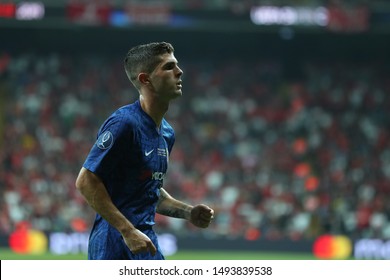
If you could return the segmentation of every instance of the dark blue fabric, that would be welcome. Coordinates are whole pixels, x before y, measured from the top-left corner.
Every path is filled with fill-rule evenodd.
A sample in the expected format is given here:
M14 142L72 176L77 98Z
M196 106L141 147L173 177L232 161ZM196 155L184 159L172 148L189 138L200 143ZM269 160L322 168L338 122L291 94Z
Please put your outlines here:
M99 130L96 142L92 148L83 166L100 177L117 208L137 227L153 226L158 198L168 166L169 156L175 140L174 131L164 118L159 129L153 121L142 109L138 100L132 104L120 108L105 121ZM130 257L131 255L116 229L112 228L98 213L91 233L89 245L89 258L94 259L106 258L113 259L122 259L125 255ZM145 230L150 238L154 239L157 246L157 238L152 230Z

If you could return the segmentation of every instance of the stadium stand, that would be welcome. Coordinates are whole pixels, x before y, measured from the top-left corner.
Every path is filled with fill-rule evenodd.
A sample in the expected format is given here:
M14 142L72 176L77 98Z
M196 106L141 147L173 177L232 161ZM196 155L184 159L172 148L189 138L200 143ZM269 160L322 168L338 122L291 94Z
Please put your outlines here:
M255 231L263 238L275 239L287 237L294 239L313 238L323 233L347 234L352 237L390 238L390 134L389 130L390 86L388 66L378 61L350 62L308 60L295 67L301 74L293 79L287 79L288 70L284 62L276 59L234 60L193 60L184 57L179 59L184 72L184 96L173 103L167 118L176 130L176 140L165 185L173 195L193 203L206 202L216 208L216 218L210 230L200 231L181 221L157 216L158 228L181 235L200 234L218 236L248 236ZM29 221L33 227L45 231L84 231L89 229L94 214L75 190L74 181L95 137L99 125L104 118L117 107L133 101L138 97L125 77L120 57L30 53L14 54L3 53L0 57L0 82L6 98L3 115L2 146L0 154L0 232L11 233L21 221Z

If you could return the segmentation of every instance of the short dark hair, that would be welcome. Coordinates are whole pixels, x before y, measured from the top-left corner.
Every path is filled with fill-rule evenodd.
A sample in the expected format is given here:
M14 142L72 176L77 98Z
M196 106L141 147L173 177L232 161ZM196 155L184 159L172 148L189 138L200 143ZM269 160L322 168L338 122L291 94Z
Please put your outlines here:
M174 48L170 43L164 42L151 42L153 43L144 44L136 46L132 48L128 51L126 56L124 60L124 65L126 73L129 79L137 89L139 89L139 85L137 81L138 74L142 72L151 73L155 68L161 60L160 56L167 53L170 54L174 52Z

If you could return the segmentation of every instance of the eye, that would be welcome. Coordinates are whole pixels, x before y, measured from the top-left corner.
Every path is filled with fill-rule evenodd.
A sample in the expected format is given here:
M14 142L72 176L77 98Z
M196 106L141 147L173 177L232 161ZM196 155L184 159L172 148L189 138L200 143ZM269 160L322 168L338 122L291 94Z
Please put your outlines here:
M165 70L172 70L176 68L177 67L179 67L177 63L178 62L173 61L169 61L171 62L167 62L166 65L165 63L162 69Z
M171 70L175 68L176 64L172 62L165 64L166 65L162 68L166 70Z

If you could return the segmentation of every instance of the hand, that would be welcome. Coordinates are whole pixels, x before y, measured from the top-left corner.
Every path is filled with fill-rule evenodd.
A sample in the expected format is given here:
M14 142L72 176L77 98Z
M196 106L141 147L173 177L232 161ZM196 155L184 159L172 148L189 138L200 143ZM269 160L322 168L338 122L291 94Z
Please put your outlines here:
M190 218L190 222L196 226L202 228L207 228L210 224L214 217L214 210L207 206L202 204L193 207L191 211Z
M124 240L126 244L132 253L135 254L150 252L153 256L155 255L157 250L153 243L149 238L149 237L137 229L133 229L127 234L122 234Z

